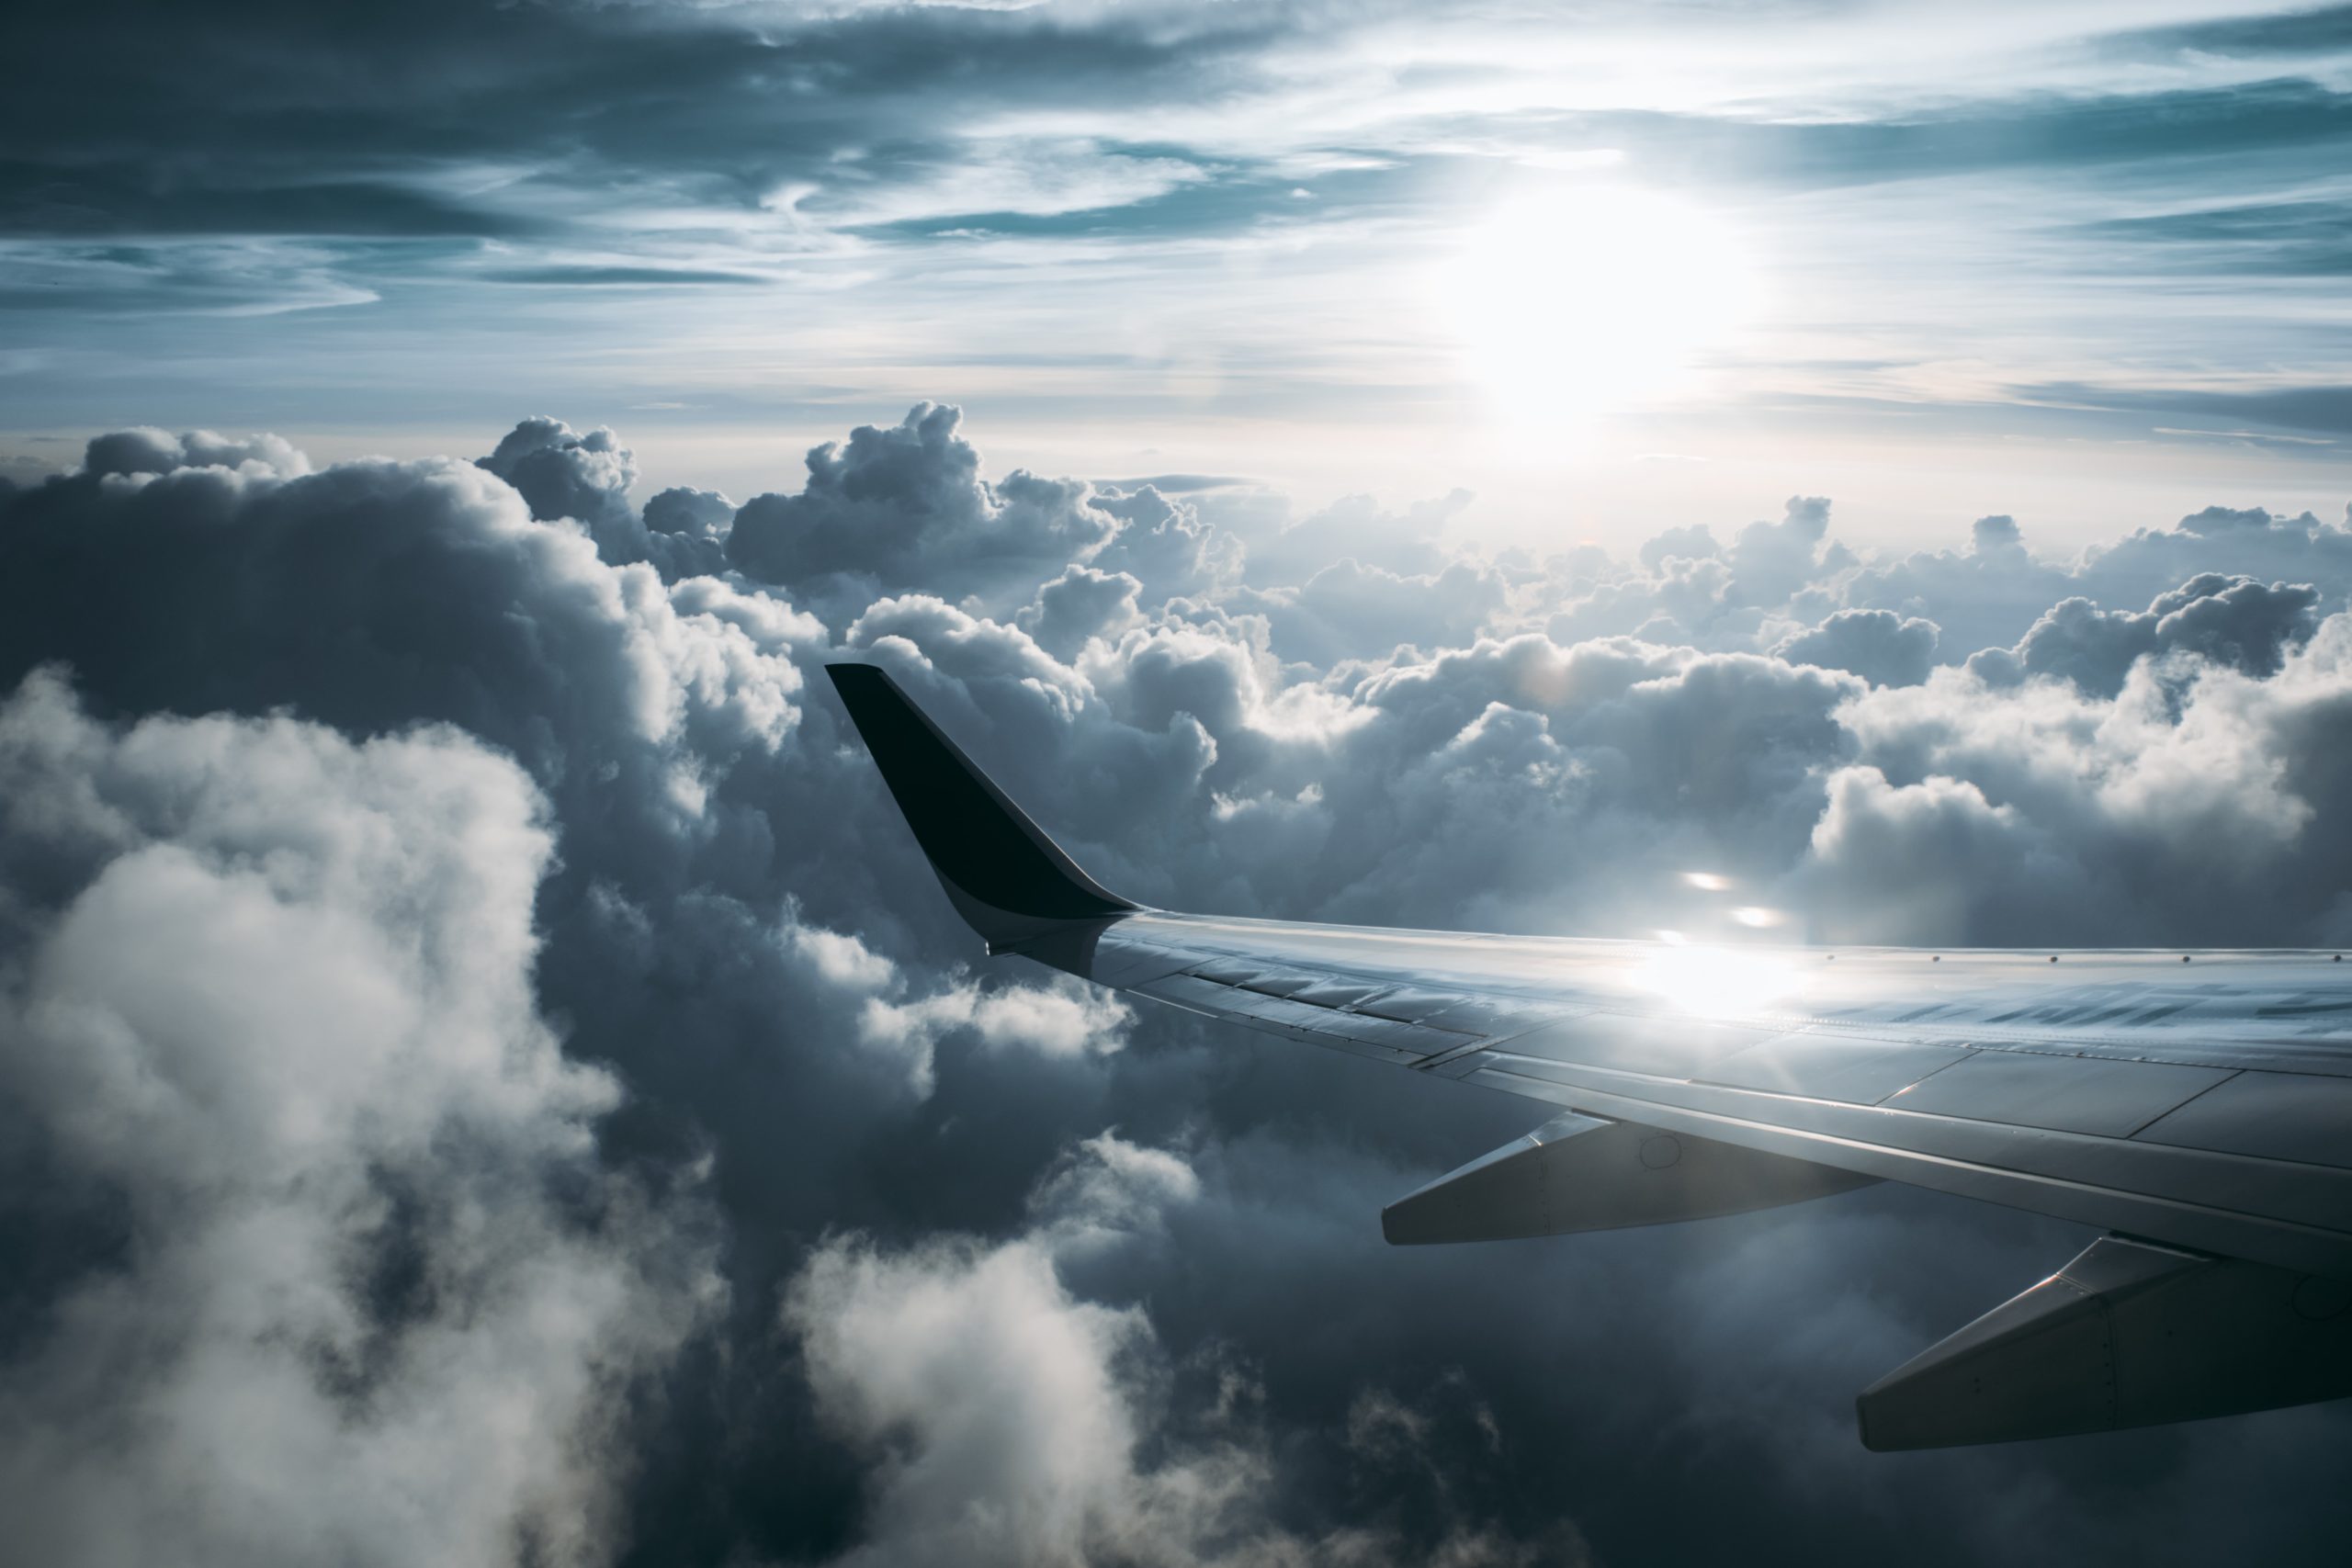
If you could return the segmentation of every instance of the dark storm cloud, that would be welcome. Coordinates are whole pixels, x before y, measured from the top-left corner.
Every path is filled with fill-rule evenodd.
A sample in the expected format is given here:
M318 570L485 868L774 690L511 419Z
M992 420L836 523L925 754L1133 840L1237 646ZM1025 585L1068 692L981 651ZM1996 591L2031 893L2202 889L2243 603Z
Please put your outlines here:
M813 670L845 649L886 665L1107 884L1156 903L1238 913L1596 932L1716 929L1736 902L1841 939L2283 942L2341 939L2352 840L2324 807L2352 786L2352 567L2332 525L2220 507L2064 564L2037 558L2013 520L1980 520L1965 550L1884 560L1841 547L1821 500L1616 559L1481 561L1370 505L1239 536L1159 491L991 473L949 409L928 404L813 455L801 488L748 503L673 489L634 507L622 437L535 417L473 462L309 464L282 441L129 430L94 442L83 470L0 501L0 682L26 683L0 716L5 1195L0 1201L0 1489L57 1562L149 1556L605 1561L1521 1562L1747 1557L2195 1561L2219 1549L2211 1497L2227 1495L2231 1550L2320 1562L2335 1542L2342 1412L1889 1462L1852 1441L1851 1391L2047 1269L2080 1239L2070 1227L1890 1190L1741 1222L1541 1245L1396 1251L1378 1239L1379 1203L1531 1124L1521 1107L1150 1013L1012 962L982 968ZM2061 600L2096 599L2100 662L1994 684L1949 661L2023 642ZM280 1491L239 1494L217 1434L265 1442ZM1644 637L1562 635L1605 595ZM197 1218L183 1245L144 1240L163 1213ZM494 1243L455 1224L487 1204ZM204 1092L142 1096L159 1073Z

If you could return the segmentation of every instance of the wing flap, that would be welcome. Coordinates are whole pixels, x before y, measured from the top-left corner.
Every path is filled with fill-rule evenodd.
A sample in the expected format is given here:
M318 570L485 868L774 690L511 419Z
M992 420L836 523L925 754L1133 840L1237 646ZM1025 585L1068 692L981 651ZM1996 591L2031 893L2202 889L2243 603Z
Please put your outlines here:
M2352 1168L2352 1080L2333 1077L2247 1071L2180 1105L2134 1134L2135 1141L2303 1162L2335 1168Z
M1604 1121L1570 1112L1429 1184L1383 1210L1383 1235L1395 1246L1522 1238L1656 1224L1752 1212L1852 1190L1874 1179L1856 1173L1632 1123Z
M1912 1450L2064 1436L2239 1413L2352 1394L2352 1288L2256 1264L2204 1257L2111 1235L2096 1242L2058 1272L1927 1349L1862 1393L1856 1404L1863 1442L1876 1451Z
M1892 1096L1883 1103L1908 1111L2123 1138L2232 1077L2221 1068L2052 1055L2014 1051L1982 1051Z
M1591 1114L1641 1122L2163 1240L2196 1249L2352 1280L2352 1173L2317 1167L2157 1146L2129 1140L2014 1127L1546 1064L1548 1077L1532 1076L1506 1064L1473 1067L1465 1080ZM1484 1065L1498 1054L1480 1051L1468 1060Z
M1969 1056L1968 1048L1798 1033L1770 1040L1726 1057L1702 1074L1703 1081L1766 1092L1866 1104L1878 1104Z

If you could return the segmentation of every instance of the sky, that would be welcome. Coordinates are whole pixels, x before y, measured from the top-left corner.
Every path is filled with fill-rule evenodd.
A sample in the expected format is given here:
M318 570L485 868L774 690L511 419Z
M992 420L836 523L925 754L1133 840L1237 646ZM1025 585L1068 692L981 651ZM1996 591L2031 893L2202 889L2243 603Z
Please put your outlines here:
M1359 492L1394 505L1472 490L1463 527L1490 539L1619 545L1800 491L1836 493L1869 543L1901 543L2008 510L2068 546L2217 497L2300 512L2346 488L2346 91L2352 43L2341 9L2282 14L2192 4L1610 6L1336 4L910 6L435 1L406 6L33 5L21 11L0 179L0 451L34 469L61 467L136 393L141 419L277 430L324 456L429 455L529 411L628 428L651 479L749 492L786 480L807 445L932 397L987 406L1008 461L1098 479L1211 472L1265 484L1311 508Z
M1873 1456L1855 1438L1852 1394L2091 1241L2082 1227L1892 1185L1736 1219L1537 1242L1388 1248L1381 1205L1530 1129L1521 1102L1228 1029L982 953L928 873L820 669L842 658L882 663L1103 885L1155 907L1248 916L1537 933L2037 946L2352 944L2352 498L2342 327L2351 14L2162 6L116 6L11 10L0 220L0 1517L41 1563L1473 1565L2340 1561L2352 1416L2343 1405L1994 1449Z

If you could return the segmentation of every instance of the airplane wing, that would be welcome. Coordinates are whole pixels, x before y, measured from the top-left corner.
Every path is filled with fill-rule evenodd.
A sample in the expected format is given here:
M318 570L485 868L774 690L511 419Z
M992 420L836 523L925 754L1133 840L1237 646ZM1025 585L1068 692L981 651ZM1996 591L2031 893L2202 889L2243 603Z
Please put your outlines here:
M828 671L951 901L994 953L1015 953L1111 987L1250 1029L1527 1098L1551 1113L1534 1131L1393 1203L1383 1230L1397 1245L1525 1237L1732 1214L1893 1179L2097 1225L2109 1233L2059 1271L1888 1374L1858 1398L1862 1441L1875 1450L1915 1449L2061 1435L2250 1411L2352 1394L2352 973L2335 953L1715 947L1389 930L1170 913L1136 906L1089 879L876 666L835 663Z

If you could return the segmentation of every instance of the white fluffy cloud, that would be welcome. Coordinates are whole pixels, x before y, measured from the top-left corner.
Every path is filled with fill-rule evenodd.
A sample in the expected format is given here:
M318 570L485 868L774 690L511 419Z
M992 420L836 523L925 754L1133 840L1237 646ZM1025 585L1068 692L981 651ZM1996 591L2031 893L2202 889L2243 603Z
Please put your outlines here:
M0 1372L0 1489L16 1552L50 1563L503 1562L527 1547L541 1562L597 1562L616 1552L631 1453L622 1426L632 1393L655 1379L718 1300L709 1216L689 1188L662 1198L599 1168L593 1129L621 1092L609 1074L566 1060L531 993L532 901L552 844L544 803L515 767L447 729L358 743L296 720L153 719L116 730L82 713L60 676L37 673L0 710L0 857L42 868L8 900L0 1058L11 1167L42 1178L45 1202L93 1212L109 1234Z
M1187 1387L1141 1306L1106 1304L1074 1294L1063 1276L1073 1264L1154 1232L1163 1213L1200 1199L1201 1179L1181 1156L1102 1133L1068 1150L1032 1197L1029 1224L1001 1243L953 1235L893 1248L854 1235L831 1237L814 1251L785 1296L783 1324L798 1343L821 1419L876 1461L861 1540L836 1561L851 1564L1072 1565L1102 1562L1350 1568L1436 1561L1459 1568L1577 1562L1584 1556L1573 1536L1535 1543L1458 1524L1424 1552L1370 1525L1306 1531L1280 1518L1281 1460L1259 1413L1263 1391L1239 1366L1212 1364ZM1428 1421L1385 1390L1367 1389L1350 1409L1342 1449L1374 1468L1418 1468L1427 1463Z
M903 1074L908 1089L918 1098L931 1094L935 1081L935 1053L943 1038L965 1030L986 1050L1031 1050L1051 1057L1106 1054L1121 1049L1135 1015L1117 997L1058 974L1042 984L983 987L956 974L932 988L918 987L891 959L875 952L854 934L808 924L788 906L777 939L834 1007L854 1014L856 1043Z

